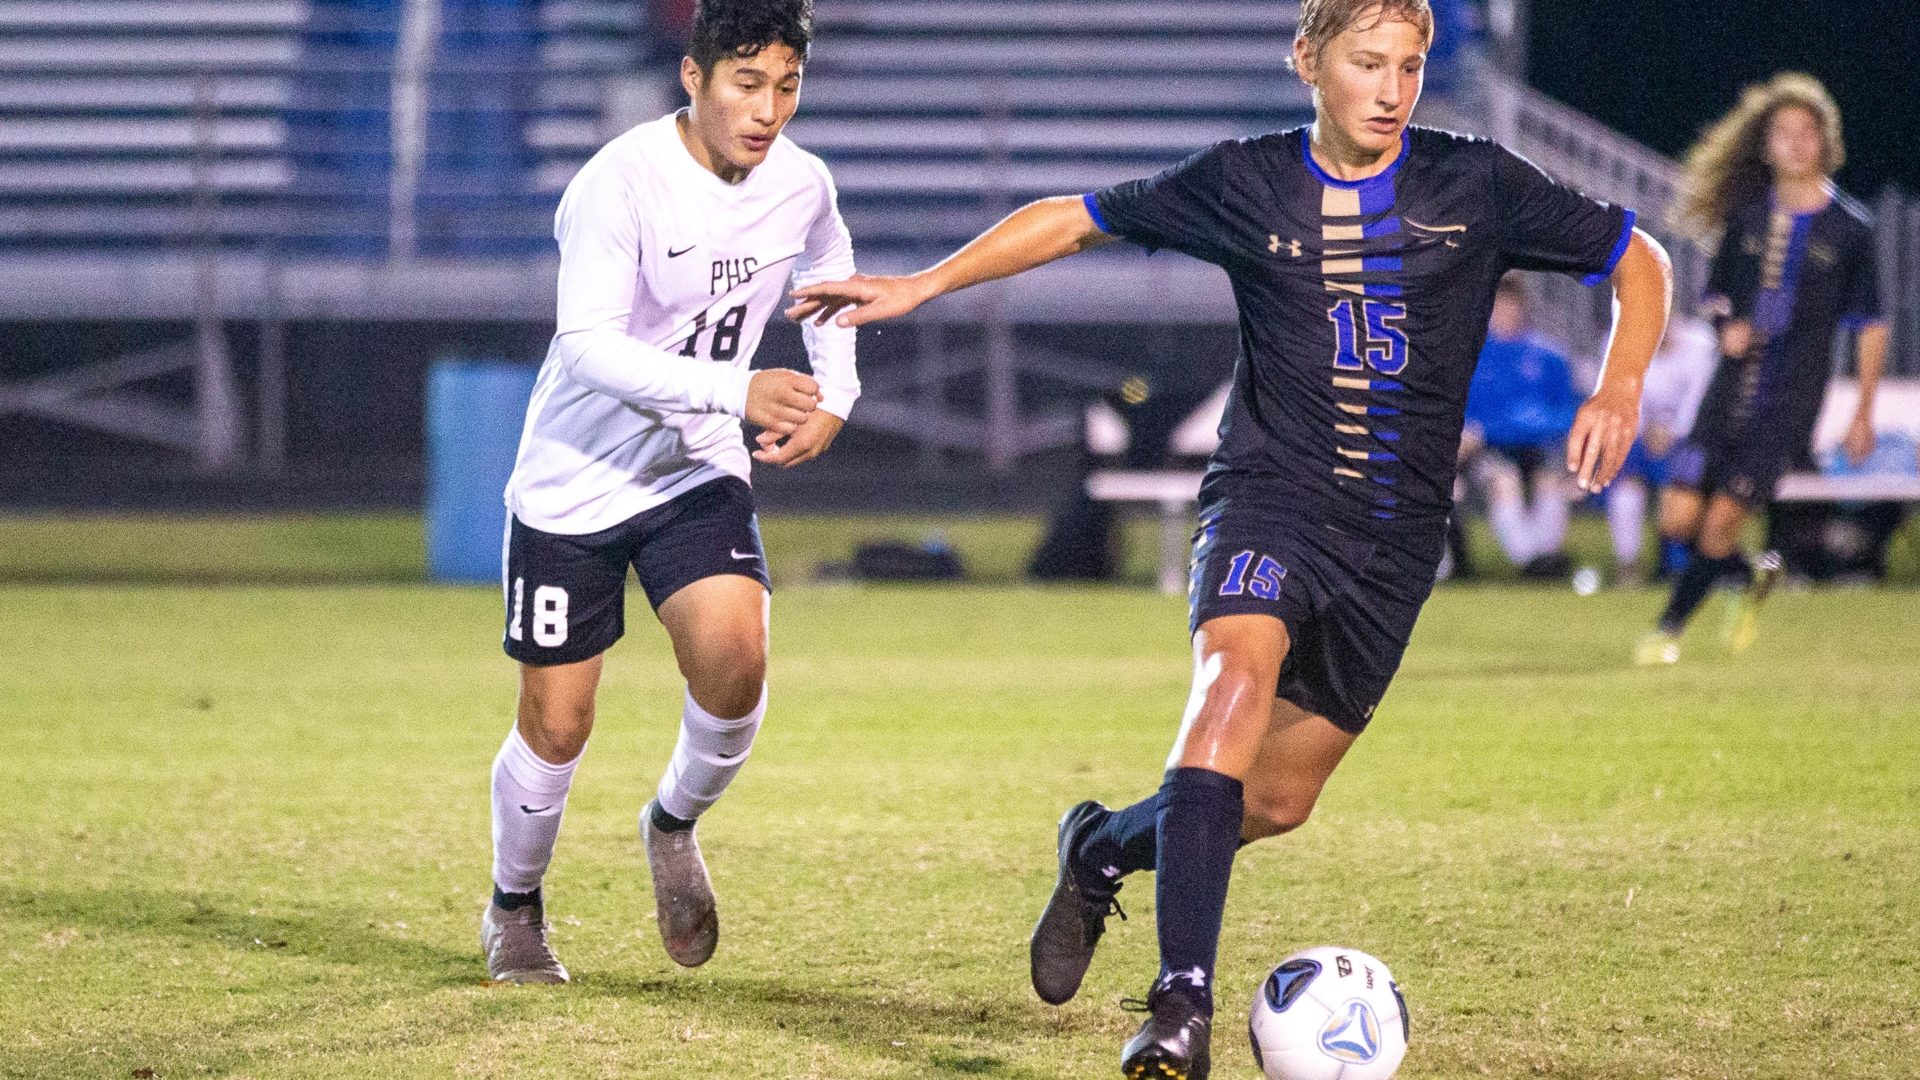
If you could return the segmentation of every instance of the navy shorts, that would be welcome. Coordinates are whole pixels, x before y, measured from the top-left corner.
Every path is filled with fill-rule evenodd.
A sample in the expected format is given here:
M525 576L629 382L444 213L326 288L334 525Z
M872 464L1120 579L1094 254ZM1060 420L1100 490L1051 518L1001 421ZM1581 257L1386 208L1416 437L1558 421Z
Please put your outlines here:
M1292 642L1280 674L1276 695L1356 735L1365 729L1396 673L1423 604L1433 589L1444 540L1443 530L1416 546L1420 551L1286 515L1239 507L1204 515L1196 535L1189 590L1191 631L1213 618L1237 614L1265 614L1284 622Z
M771 589L750 485L728 476L700 486L605 531L577 536L551 534L534 529L514 518L509 523L503 579L506 614L504 649L512 659L539 667L577 662L602 654L624 635L625 584L630 565L655 611L675 593L695 581L718 575L744 575Z
M1679 444L1668 456L1666 466L1666 485L1695 491L1703 498L1725 493L1751 508L1763 507L1772 501L1781 478L1789 468L1795 453L1766 438L1749 437L1736 440L1690 439Z

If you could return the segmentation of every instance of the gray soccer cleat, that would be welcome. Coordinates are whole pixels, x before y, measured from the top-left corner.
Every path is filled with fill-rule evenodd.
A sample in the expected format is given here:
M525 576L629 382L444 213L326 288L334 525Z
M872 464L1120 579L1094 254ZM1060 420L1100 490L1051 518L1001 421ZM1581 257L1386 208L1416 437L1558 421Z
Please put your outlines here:
M569 981L569 972L558 960L548 942L542 904L534 904L510 910L504 909L489 901L481 922L481 941L490 979L500 982L524 984L563 984Z
M698 967L711 958L718 943L718 922L715 896L694 829L667 833L652 828L652 802L640 812L639 824L648 859L657 906L658 928L668 955L677 964L689 968Z
M1057 844L1058 871L1055 888L1033 931L1030 941L1030 979L1037 996L1050 1005L1062 1005L1077 993L1105 927L1106 918L1113 913L1126 919L1113 895L1119 885L1100 892L1090 891L1077 877L1072 867L1075 849L1090 829L1106 818L1111 811L1098 802L1089 800L1075 805L1064 814L1059 824Z

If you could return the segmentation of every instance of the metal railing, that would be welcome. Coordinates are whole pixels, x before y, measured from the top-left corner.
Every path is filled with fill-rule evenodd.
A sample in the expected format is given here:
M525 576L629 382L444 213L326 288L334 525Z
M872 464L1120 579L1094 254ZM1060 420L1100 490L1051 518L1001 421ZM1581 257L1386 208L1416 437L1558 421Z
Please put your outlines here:
M1483 108L1452 116L1543 166L1558 179L1597 198L1636 209L1641 227L1661 240L1674 260L1676 311L1691 310L1704 293L1711 253L1701 238L1685 235L1669 221L1679 193L1680 173L1678 163L1502 73L1483 68L1474 79ZM1893 343L1888 366L1891 373L1920 374L1920 199L1889 188L1874 202L1882 301L1892 329ZM1610 303L1602 290L1587 291L1569 279L1555 278L1540 283L1541 315L1547 329L1590 357L1601 354L1610 320ZM1469 117L1484 117L1484 124L1474 124Z

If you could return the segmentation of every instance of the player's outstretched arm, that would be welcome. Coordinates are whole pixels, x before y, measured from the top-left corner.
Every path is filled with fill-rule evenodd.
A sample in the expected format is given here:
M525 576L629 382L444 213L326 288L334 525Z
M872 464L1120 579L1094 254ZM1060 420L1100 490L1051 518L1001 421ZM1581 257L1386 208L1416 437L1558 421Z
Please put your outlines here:
M940 263L920 273L898 277L857 276L844 281L816 284L794 290L795 303L786 313L791 319L824 325L830 320L845 328L904 315L937 296L1017 274L1104 243L1113 239L1099 228L1080 196L1046 198L1021 208Z
M1568 438L1567 465L1582 491L1598 492L1612 482L1622 467L1638 431L1641 396L1646 371L1665 332L1671 302L1672 274L1670 259L1660 243L1636 228L1612 276L1616 305L1616 315L1603 370L1596 390L1578 412Z

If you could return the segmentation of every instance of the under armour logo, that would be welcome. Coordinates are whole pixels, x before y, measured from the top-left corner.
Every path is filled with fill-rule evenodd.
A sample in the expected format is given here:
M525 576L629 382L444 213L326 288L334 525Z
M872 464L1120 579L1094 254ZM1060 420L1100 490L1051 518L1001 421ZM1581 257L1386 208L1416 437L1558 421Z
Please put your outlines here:
M1194 987L1204 989L1209 981L1209 973L1203 968L1197 965L1189 970L1169 973L1165 980L1169 985L1174 980L1184 980Z
M1278 254L1283 248L1287 249L1290 257L1299 258L1302 246L1300 241L1296 239L1283 243L1277 234L1270 234L1270 241L1268 249L1270 253Z

